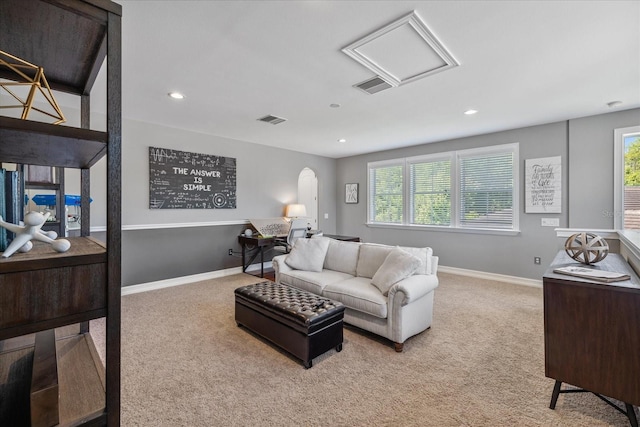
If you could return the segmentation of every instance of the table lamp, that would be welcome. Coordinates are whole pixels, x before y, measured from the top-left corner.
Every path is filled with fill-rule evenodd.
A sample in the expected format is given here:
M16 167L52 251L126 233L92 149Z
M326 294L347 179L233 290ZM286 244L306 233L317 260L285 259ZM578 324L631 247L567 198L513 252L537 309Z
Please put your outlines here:
M307 215L306 208L304 204L290 204L286 206L285 216L291 218L306 217Z

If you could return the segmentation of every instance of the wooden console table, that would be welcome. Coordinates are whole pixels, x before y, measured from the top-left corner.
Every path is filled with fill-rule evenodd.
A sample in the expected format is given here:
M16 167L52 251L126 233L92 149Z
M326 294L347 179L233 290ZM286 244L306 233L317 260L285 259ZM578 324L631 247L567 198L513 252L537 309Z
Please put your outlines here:
M260 254L261 272L260 278L264 278L264 249L273 247L275 244L275 237L247 237L243 235L238 235L238 241L242 248L242 268L244 273L253 262L259 253ZM247 263L246 260L246 254L247 246L251 247L255 246L259 249L251 257Z
M631 280L607 283L554 273L554 269L562 266L579 264L562 251L556 257L543 277L544 305L545 375L556 380L551 399L550 408L554 410L560 393L591 392L627 416L632 426L637 427L638 423L633 406L640 406L640 280L624 259L619 254L610 254L602 261L596 264L595 268L629 274ZM581 388L577 389L560 390L563 382ZM625 404L624 410L607 398L617 399Z
M356 236L337 235L331 234L322 234L322 236L341 241L360 242L360 238ZM309 238L313 237L315 235L312 233L308 233L307 236Z

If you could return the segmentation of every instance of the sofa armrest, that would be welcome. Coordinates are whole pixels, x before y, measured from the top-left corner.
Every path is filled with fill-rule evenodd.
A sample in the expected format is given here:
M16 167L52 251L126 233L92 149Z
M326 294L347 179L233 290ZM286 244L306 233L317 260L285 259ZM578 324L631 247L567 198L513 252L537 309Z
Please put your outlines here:
M272 265L274 269L275 273L275 279L276 283L279 283L279 277L280 273L294 270L286 264L285 260L288 255L284 253L283 255L279 255L272 258Z
M439 260L439 257L437 256L431 256L431 274L436 276L437 272Z
M436 274L432 274L428 275L416 275L410 276L394 284L389 291L389 302L396 298L401 298L401 305L406 305L420 298L437 288L439 283Z

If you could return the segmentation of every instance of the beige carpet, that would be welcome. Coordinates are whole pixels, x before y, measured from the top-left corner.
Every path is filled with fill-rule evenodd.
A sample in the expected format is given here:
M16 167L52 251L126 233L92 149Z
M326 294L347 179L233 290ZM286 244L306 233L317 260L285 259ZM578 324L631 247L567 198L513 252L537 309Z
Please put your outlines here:
M556 410L547 409L554 381L544 376L542 289L443 274L439 275L441 283L435 294L434 321L431 329L406 341L403 354L395 353L390 343L355 329L345 328L344 350L339 353L333 350L316 359L312 368L306 371L301 363L235 324L233 289L256 281L255 276L239 275L122 297L122 426L135 426L443 426L628 426L627 418L591 394L565 394L560 396Z

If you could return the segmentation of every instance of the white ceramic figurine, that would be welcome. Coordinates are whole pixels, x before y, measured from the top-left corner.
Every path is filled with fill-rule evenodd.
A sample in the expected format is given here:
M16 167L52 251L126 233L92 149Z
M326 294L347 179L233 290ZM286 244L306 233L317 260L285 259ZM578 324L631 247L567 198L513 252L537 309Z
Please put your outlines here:
M6 222L0 217L0 226L16 234L14 238L7 248L2 254L2 258L7 258L17 251L23 252L27 252L32 249L33 245L31 241L33 239L51 244L54 250L58 252L65 252L69 249L71 245L69 241L65 239L57 239L57 234L53 231L46 232L41 229L51 213L42 214L35 211L31 211L25 214L24 225L18 225Z

